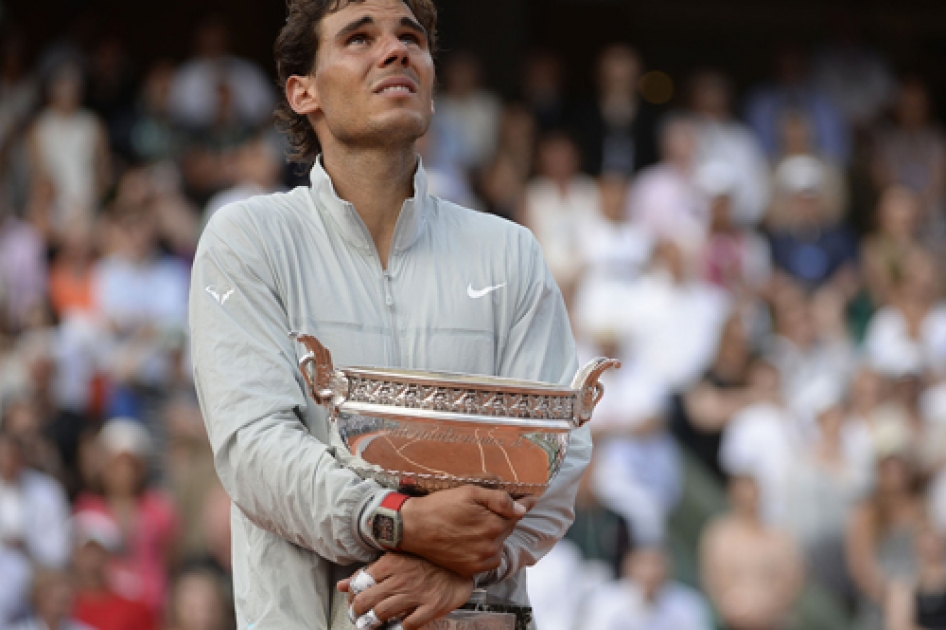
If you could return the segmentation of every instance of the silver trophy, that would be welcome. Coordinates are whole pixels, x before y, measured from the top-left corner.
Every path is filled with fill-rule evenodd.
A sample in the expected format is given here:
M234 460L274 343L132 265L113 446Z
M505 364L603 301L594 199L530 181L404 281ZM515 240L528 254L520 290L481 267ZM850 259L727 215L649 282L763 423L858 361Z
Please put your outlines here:
M469 484L506 491L515 498L541 495L560 469L568 448L570 431L586 424L605 391L598 379L606 369L621 367L617 359L595 358L577 372L570 386L467 374L370 367L335 367L329 351L313 335L289 333L309 350L298 362L312 399L328 408L343 445L353 457L347 464L357 475L406 494L419 495ZM462 609L434 624L437 628L523 629L530 622L531 610L503 602L483 601L481 593Z

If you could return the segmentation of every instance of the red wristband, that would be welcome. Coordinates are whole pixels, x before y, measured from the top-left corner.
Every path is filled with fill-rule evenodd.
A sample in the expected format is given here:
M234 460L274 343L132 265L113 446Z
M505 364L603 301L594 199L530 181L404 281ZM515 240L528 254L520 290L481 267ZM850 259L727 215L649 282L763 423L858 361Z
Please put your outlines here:
M399 512L403 505L410 497L407 495L395 492L392 492L385 496L380 505L382 507L397 512Z

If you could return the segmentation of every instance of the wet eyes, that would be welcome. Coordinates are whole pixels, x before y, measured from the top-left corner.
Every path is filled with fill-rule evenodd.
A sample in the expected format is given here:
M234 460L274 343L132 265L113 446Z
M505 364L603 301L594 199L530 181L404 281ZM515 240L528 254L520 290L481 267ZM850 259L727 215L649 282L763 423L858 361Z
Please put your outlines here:
M353 34L346 42L347 45L353 45L360 46L370 44L370 37L366 34ZM399 36L399 40L405 43L420 46L421 42L419 36L411 33L406 33Z

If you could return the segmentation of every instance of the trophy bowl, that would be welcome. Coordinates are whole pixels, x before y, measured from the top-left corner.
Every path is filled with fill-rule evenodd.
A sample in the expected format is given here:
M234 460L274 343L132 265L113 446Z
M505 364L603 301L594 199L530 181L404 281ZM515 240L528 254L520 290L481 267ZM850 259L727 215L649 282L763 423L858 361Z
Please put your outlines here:
M334 367L330 352L314 336L293 332L289 334L309 350L298 362L312 399L327 407L344 446L354 458L348 465L356 474L405 493L419 495L468 484L508 491L515 498L541 495L559 470L567 452L570 432L588 421L604 390L598 379L605 370L621 365L616 359L596 358L578 371L569 387L546 383L455 373L367 367Z

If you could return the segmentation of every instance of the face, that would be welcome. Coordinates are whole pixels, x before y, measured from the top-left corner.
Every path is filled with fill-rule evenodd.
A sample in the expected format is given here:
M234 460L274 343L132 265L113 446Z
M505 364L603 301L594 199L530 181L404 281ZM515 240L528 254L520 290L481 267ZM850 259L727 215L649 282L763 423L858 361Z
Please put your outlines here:
M661 550L652 548L644 548L633 553L628 557L625 570L628 575L644 592L646 597L653 597L667 579L668 570L666 557Z
M919 209L916 197L908 190L901 188L892 188L884 193L881 198L878 210L880 227L883 233L895 238L911 238L915 232L919 213Z
M112 456L104 470L103 481L106 493L110 495L126 496L135 494L141 486L146 471L144 464L139 458L127 453L119 453Z
M408 7L400 0L367 0L360 3L352 2L340 10L324 17L319 26L319 46L313 74L307 77L291 77L287 84L287 95L296 112L308 115L324 148L336 143L349 147L382 148L412 143L426 132L431 119L433 106L434 67L427 34Z
M174 611L179 623L180 628L188 630L215 630L222 627L224 618L219 590L211 577L199 574L191 574L182 578L177 586L174 601Z
M579 168L579 158L577 150L572 142L568 138L555 136L546 140L539 147L538 156L539 168L543 175L555 181L567 181L577 173Z

